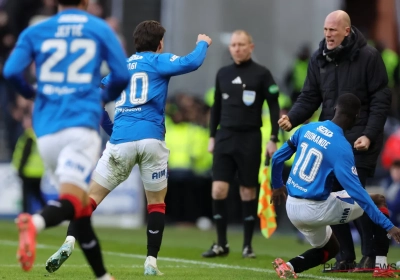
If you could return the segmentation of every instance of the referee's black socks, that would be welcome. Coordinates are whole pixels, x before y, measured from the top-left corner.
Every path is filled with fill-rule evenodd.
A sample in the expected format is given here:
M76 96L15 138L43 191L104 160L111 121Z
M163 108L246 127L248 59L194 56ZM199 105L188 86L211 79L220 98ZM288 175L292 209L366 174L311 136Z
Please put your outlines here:
M257 210L258 202L255 198L254 200L246 201L242 201L242 208L244 227L244 238L243 247L250 246L251 246L252 239L256 220L257 216Z
M226 199L218 200L213 199L213 217L216 225L218 240L218 245L222 246L223 248L227 243L227 210Z

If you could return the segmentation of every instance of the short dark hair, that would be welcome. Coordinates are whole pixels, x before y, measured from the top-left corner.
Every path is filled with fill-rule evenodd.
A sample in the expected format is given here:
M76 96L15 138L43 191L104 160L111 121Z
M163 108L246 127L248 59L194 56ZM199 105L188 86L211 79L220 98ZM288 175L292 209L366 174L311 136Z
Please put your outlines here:
M58 2L60 5L71 6L78 6L81 2L81 0L58 0Z
M135 47L137 52L149 51L153 51L153 52L157 51L159 45L164 36L165 29L159 22L151 20L147 20L149 21L144 21L137 25L133 34L134 41Z
M355 95L351 93L347 93L340 95L337 101L337 107L342 115L345 115L350 118L355 118L359 112L361 107L361 103L358 97Z

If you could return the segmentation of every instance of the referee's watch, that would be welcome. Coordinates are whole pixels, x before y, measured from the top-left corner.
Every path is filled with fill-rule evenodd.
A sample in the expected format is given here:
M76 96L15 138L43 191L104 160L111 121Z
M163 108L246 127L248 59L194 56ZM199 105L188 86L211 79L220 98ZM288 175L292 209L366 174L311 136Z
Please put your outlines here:
M276 143L280 141L279 140L277 136L273 135L271 135L270 140L271 141Z

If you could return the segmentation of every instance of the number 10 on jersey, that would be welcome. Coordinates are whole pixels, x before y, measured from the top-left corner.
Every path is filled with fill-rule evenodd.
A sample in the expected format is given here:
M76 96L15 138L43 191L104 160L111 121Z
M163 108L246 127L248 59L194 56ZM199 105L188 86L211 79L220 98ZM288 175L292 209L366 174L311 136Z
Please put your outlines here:
M147 73L143 72L140 72L133 74L131 78L130 83L129 102L133 105L140 105L146 103L148 98L148 77ZM126 104L125 104L127 97L126 91L124 90L121 94L121 98L120 100L116 102L116 107L117 107L124 105L128 105ZM139 80L141 80L141 91L139 86L139 84Z
M293 173L295 176L299 169L299 177L306 182L310 183L314 181L317 174L321 166L323 155L320 151L314 148L309 148L307 143L303 142L300 144L301 150L300 155L293 169ZM307 169L309 169L309 174L305 174ZM309 168L310 164L312 164L311 168Z

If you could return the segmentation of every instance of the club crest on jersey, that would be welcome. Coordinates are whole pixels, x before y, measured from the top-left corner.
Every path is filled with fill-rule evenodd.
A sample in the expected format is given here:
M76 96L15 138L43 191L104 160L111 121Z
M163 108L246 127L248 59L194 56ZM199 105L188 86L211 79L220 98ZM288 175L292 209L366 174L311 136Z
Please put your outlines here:
M352 173L357 176L358 176L357 169L354 165L351 169Z
M249 106L253 104L255 100L256 96L256 92L254 91L244 90L243 92L242 99L245 105Z

